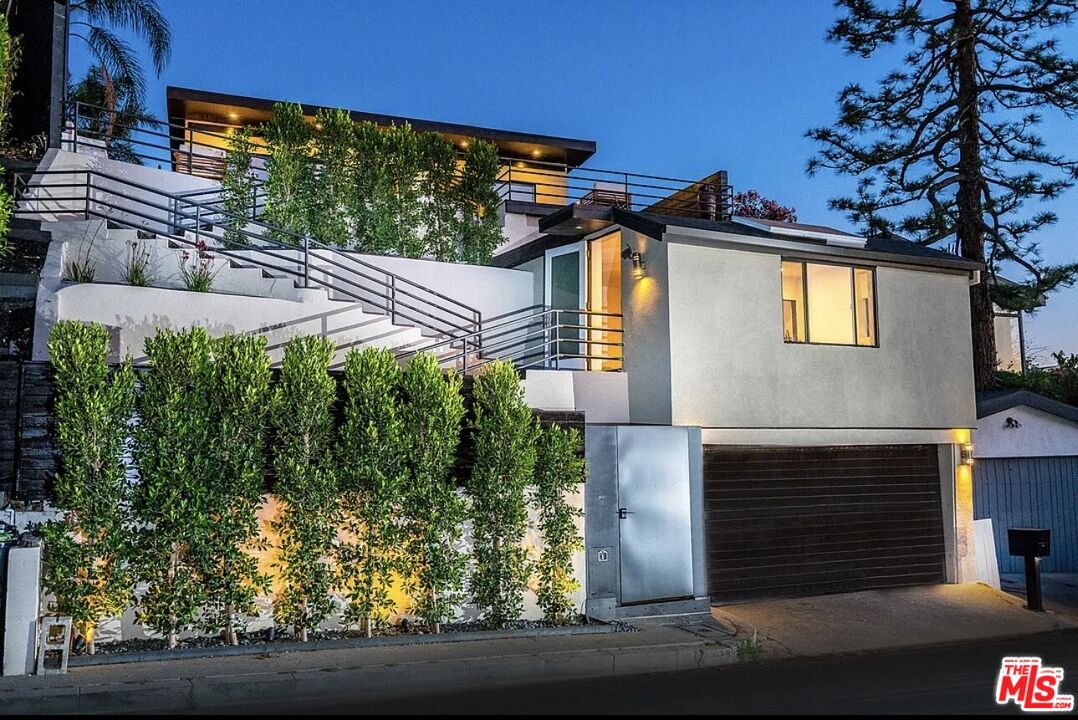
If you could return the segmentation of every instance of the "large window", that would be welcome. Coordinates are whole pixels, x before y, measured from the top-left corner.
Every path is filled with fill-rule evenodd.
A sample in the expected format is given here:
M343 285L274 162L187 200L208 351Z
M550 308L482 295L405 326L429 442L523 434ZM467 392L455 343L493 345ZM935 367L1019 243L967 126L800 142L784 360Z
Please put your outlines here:
M781 261L782 287L782 319L785 342L869 346L877 346L875 283L873 270L868 268L796 261Z

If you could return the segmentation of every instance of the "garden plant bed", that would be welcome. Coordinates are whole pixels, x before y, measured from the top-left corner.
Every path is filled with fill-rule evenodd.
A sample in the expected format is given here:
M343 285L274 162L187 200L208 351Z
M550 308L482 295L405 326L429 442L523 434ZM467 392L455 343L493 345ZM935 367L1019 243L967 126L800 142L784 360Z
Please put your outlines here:
M633 632L638 629L628 623L591 620L585 624L555 625L541 621L518 621L512 628L492 630L481 623L469 622L445 625L441 634L428 633L424 628L402 632L399 626L384 628L371 639L356 630L338 630L316 631L309 634L310 639L305 644L292 634L262 632L240 636L238 645L228 646L218 637L194 637L182 639L176 649L168 650L163 639L139 639L97 644L95 655L71 655L68 666L75 667L239 655L312 651L320 650L463 642L471 641Z

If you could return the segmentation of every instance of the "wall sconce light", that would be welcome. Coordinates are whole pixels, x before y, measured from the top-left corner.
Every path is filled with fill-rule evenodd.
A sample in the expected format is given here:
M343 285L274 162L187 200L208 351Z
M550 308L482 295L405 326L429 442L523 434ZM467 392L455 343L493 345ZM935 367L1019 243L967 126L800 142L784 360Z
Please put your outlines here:
M966 443L961 445L960 456L963 464L971 466L974 464L974 447L973 443Z
M626 245L625 249L621 252L621 258L631 260L632 264L632 274L635 279L641 279L646 276L646 266L641 254L639 251L634 251L630 246Z
M1022 427L1022 425L1019 421L1012 417L1006 417L1004 427L1007 429L1017 429Z

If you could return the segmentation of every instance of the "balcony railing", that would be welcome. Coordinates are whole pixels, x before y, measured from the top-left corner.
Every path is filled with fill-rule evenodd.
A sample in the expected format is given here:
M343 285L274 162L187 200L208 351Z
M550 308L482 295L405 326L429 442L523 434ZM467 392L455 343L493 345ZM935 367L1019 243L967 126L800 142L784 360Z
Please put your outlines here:
M720 171L700 180L691 180L586 167L573 167L557 163L506 159L499 177L499 194L503 201L558 206L573 204L619 207L636 211L648 211L666 215L701 217L714 220L729 219L732 207L732 189L726 180L726 172Z
M728 219L732 205L732 189L726 181L725 172L718 172L700 180L692 180L539 161L503 158L497 188L501 200L548 206L562 206L574 203L585 205L613 206L668 215L700 217L710 219ZM144 118L107 110L103 107L81 102L69 102L65 108L64 148L79 152L166 168L178 172L218 180L222 177L230 138L228 134L159 121L147 122ZM253 150L253 172L258 182L265 179L266 152L257 144ZM213 203L215 191L203 191L198 201ZM261 205L261 197L257 191L251 214L257 218Z

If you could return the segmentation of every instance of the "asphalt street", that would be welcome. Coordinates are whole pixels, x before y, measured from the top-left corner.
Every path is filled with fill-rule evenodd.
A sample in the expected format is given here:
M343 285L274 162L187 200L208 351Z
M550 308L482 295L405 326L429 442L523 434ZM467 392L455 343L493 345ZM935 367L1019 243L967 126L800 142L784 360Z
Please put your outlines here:
M1063 667L1066 673L1061 690L1078 696L1078 631L1061 631L1016 639L830 657L772 662L765 658L712 670L565 682L438 695L374 703L364 702L361 688L343 692L340 698L320 702L274 703L271 707L246 709L289 713L444 714L522 713L611 714L714 713L876 714L881 713L1016 713L1018 708L997 706L992 695L1001 657L1008 655L1040 655L1048 666Z

